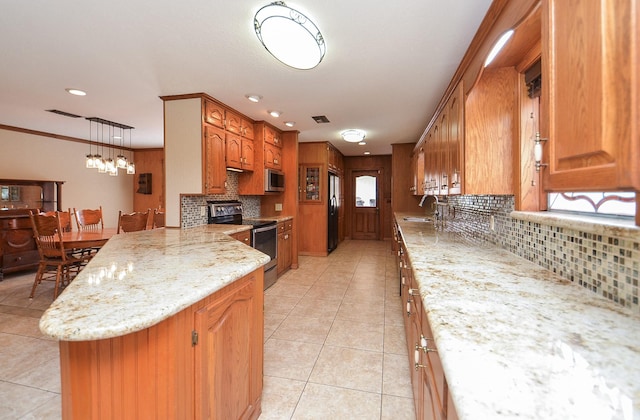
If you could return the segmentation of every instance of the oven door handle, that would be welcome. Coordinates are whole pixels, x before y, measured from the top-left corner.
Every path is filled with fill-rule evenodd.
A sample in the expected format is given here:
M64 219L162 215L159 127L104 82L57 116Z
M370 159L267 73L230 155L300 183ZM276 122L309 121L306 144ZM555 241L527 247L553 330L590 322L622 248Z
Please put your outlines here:
M277 224L275 224L273 225L266 226L264 227L254 228L253 231L255 233L265 232L271 230L276 230L277 228Z

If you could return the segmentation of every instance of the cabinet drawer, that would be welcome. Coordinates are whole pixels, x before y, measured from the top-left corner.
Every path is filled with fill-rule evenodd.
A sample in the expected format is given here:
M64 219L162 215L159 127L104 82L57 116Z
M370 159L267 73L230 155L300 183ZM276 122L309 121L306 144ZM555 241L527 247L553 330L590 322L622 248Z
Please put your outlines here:
M31 229L32 227L31 221L29 217L21 217L19 218L14 218L0 219L0 230L13 229Z
M231 236L235 239L244 243L250 246L251 238L250 230L245 230L247 231L240 232L230 235Z
M28 251L6 254L2 255L2 270L6 272L7 271L12 271L12 269L19 269L26 268L32 266L36 266L39 261L39 254L37 250L31 250L33 251Z

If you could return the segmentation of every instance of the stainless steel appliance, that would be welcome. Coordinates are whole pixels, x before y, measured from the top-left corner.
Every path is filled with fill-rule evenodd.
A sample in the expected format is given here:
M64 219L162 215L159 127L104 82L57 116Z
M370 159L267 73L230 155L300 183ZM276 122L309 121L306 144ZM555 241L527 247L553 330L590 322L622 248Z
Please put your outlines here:
M329 253L338 247L338 217L340 193L340 178L336 175L332 173L329 173L328 178L328 234L327 249Z
M252 219L243 219L243 211L242 204L238 201L207 201L208 206L208 224L238 224L251 225L251 246L256 249L268 255L272 259L264 267L264 288L265 290L277 281L277 222L272 220Z
M284 177L284 173L276 170L270 169L265 169L265 177L264 175L265 183L265 192L279 192L284 191L285 184Z

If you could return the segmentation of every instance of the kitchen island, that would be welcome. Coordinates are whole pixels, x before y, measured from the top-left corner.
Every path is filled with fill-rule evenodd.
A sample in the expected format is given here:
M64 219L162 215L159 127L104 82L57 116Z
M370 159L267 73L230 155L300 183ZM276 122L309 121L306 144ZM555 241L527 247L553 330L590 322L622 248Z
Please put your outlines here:
M63 418L255 418L259 416L262 385L263 331L263 267L269 257L228 236L250 226L208 225L189 229L161 229L123 234L113 237L41 317L40 328L43 333L60 341L60 350Z
M443 406L450 402L449 414L455 412L460 419L640 419L640 316L578 286L531 262L491 245L478 246L430 222L405 220L405 217L425 215L396 213L395 218L411 273L418 289L408 291L408 301L418 297L432 334L433 341L410 343L410 362L413 370L415 348L420 361L416 369L424 368L423 348L437 348L437 355L446 379L443 393L441 381L435 378L435 386L424 390L444 397Z

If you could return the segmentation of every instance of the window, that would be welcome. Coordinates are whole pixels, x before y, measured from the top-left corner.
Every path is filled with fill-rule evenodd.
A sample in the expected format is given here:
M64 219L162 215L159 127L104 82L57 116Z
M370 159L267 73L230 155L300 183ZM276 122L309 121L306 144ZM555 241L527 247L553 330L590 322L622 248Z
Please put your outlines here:
M375 176L370 176L367 175L363 176L357 176L356 178L355 199L356 207L376 207L377 185L376 186L377 180Z
M636 212L636 196L634 192L567 192L563 193L549 193L549 210L568 211L594 215L600 215L620 217L634 217Z

